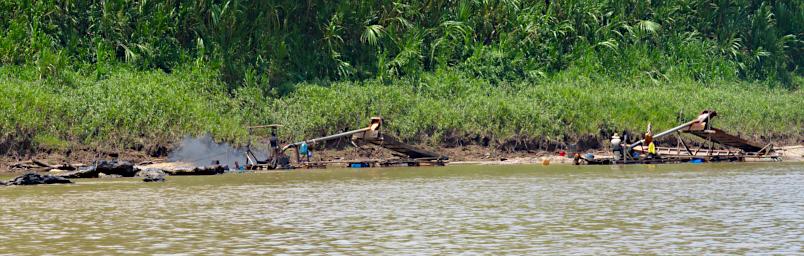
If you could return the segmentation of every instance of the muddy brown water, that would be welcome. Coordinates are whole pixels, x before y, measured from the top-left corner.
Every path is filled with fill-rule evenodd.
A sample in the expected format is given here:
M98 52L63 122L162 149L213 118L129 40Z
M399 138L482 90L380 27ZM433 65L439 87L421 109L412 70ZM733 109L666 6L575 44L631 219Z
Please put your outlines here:
M661 165L655 166L452 166L437 168L369 169L341 169L187 177L169 177L166 183L143 183L136 179L78 180L76 184L29 187L0 187L0 254L18 255L25 254L300 254L385 255L478 253L485 254L742 254L750 253L804 254L804 164L752 164Z

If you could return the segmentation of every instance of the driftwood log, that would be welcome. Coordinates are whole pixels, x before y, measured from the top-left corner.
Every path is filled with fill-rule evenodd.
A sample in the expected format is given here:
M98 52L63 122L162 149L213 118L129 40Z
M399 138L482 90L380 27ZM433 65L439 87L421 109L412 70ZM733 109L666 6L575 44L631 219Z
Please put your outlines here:
M196 167L191 170L166 170L164 171L170 175L178 176L189 175L214 175L221 174L225 173L228 167L221 165L218 164L206 166Z
M63 177L56 176L50 175L42 175L35 173L27 173L17 177L4 184L7 185L28 185L51 184L68 184L73 182Z
M101 173L108 175L118 175L122 177L134 177L138 171L132 163L125 161L109 160L99 160L96 164L85 169L60 174L59 176L67 178L98 178Z
M9 169L22 169L33 172L46 172L52 170L56 170L73 171L86 165L80 164L72 164L68 163L59 165L52 165L39 160L34 159L32 160L19 162L9 165Z
M32 159L31 162L41 167L50 167L48 168L54 169L55 167L51 165L35 159Z

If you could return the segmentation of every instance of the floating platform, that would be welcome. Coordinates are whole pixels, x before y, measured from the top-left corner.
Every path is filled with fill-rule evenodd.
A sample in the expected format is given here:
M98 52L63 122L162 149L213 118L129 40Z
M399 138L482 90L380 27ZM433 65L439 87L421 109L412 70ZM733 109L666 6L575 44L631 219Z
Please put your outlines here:
M386 167L404 167L427 166L442 166L446 165L447 161L435 159L421 159L394 158L390 159L361 159L339 160L324 161L302 162L294 165L294 168L303 168L308 169L332 167L347 168L363 168Z
M327 136L300 141L286 145L280 150L275 150L271 156L266 161L259 161L249 149L246 154L247 163L245 168L251 170L278 169L314 168L325 168L329 166L361 168L359 167L392 167L415 166L443 166L450 160L447 156L409 145L394 137L380 132L384 120L380 117L372 117L368 127ZM374 159L336 160L326 161L302 161L302 149L307 150L307 145L350 136L353 145L359 148L364 145L379 147L390 151L394 158ZM291 161L291 157L285 154L285 150L294 149L295 161ZM258 127L270 127L275 130L278 125Z
M712 127L711 118L717 116L716 111L704 110L696 119L655 135L653 140L667 135L676 134L677 142L676 147L656 147L655 156L649 156L644 139L629 145L619 145L628 152L620 160L613 157L591 158L576 158L575 164L601 165L606 164L651 164L697 162L740 162L748 160L755 161L781 161L781 157L774 149L772 144L764 145L744 139L737 135L730 134L720 129ZM696 148L689 147L682 137L681 134L691 134L705 141Z
M662 164L681 163L696 162L700 163L707 162L741 162L745 160L745 158L741 156L659 156L661 157L637 159L624 159L616 160L611 157L588 159L582 159L587 165L601 165L624 164Z

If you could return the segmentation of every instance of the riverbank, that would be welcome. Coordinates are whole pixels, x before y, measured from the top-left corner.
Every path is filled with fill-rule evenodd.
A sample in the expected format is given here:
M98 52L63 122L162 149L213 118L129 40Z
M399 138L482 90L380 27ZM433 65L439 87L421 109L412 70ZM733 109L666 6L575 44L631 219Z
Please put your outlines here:
M533 164L573 164L572 158L567 155L561 156L559 151L550 151L540 150L507 152L480 146L466 146L462 147L444 148L440 149L424 147L430 150L437 151L450 157L449 165L510 165ZM118 158L142 167L161 167L186 170L190 170L197 166L192 163L184 162L171 162L168 158L149 156L143 152L129 150L118 154ZM78 164L89 164L98 159L108 159L105 153L91 152L79 152L71 155L41 153L31 158L51 165ZM361 153L351 147L346 149L328 149L316 151L312 161L325 161L351 159L357 159L361 157ZM804 145L776 147L781 156L782 162L804 162ZM10 170L9 166L27 159L16 159L3 156L0 160L0 174L11 175L26 172L25 170ZM392 157L390 153L379 149L370 156L375 158ZM583 153L591 153L598 157L611 155L608 151L596 150L587 150Z
M759 143L798 144L804 139L804 104L801 41L803 19L794 12L803 5L772 1L743 6L721 6L672 0L624 9L621 2L581 1L568 5L537 1L455 2L434 5L427 1L411 1L403 5L372 1L355 4L307 2L266 5L259 3L225 5L213 2L193 6L165 4L122 5L38 2L34 5L11 2L0 13L0 52L0 120L0 155L21 160L43 154L82 154L86 152L141 152L150 157L162 157L185 136L207 136L241 147L268 137L263 130L251 137L250 125L284 124L278 132L280 141L299 141L363 127L371 116L383 116L385 132L409 144L448 148L477 145L505 152L540 151L575 145L595 150L615 132L642 133L649 122L656 128L668 128L695 117L704 108L718 111L717 127ZM109 12L127 18L108 23ZM289 17L305 17L293 22L281 22ZM263 13L277 13L276 20Z
M535 82L505 82L493 84L483 79L452 72L428 73L417 77L390 81L372 80L323 84L299 83L285 96L274 98L257 87L244 86L230 91L213 73L203 68L190 67L169 73L121 69L101 80L78 73L69 73L64 81L39 80L30 68L8 66L0 68L0 94L8 96L0 98L0 155L23 158L46 152L62 153L86 151L135 151L154 156L164 156L168 149L186 135L208 134L218 140L241 146L267 137L265 130L251 136L247 126L274 123L285 125L279 131L280 141L297 141L364 127L371 116L381 115L385 119L384 130L409 143L442 147L484 146L510 152L553 148L571 144L582 144L586 148L600 148L599 143L615 132L644 130L649 122L656 128L671 127L696 116L703 109L718 110L717 126L762 143L796 144L804 139L804 92L770 87L764 83L726 80L707 83L679 76L669 81L654 82L637 77L633 80L588 76L569 71Z

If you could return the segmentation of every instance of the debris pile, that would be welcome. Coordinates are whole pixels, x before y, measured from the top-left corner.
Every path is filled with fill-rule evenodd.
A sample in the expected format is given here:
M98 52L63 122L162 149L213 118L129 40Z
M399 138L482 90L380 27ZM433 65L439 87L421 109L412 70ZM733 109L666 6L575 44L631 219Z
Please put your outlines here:
M84 166L80 164L71 164L53 165L34 159L32 160L24 161L15 163L10 165L8 169L17 170L21 170L33 172L41 172L53 170L68 171L73 171Z
M54 184L67 184L72 183L69 179L62 177L50 175L42 175L35 173L27 173L17 177L7 182L0 182L1 185L19 185L17 186L26 185Z
M186 175L213 175L222 174L226 172L229 168L226 166L218 164L211 164L213 165L195 167L189 170L176 169L170 170L165 170L165 172L171 175L179 176Z
M110 176L113 177L117 176L124 177L134 177L139 170L135 169L133 164L127 161L109 160L101 160L96 162L96 164L80 170L65 173L58 175L67 178L98 178L102 176L106 177Z

